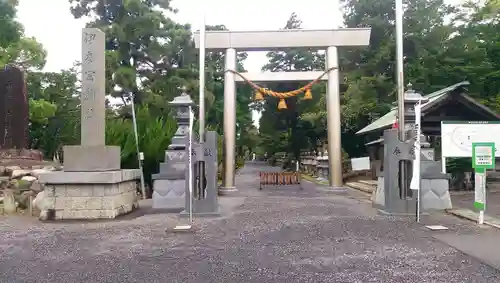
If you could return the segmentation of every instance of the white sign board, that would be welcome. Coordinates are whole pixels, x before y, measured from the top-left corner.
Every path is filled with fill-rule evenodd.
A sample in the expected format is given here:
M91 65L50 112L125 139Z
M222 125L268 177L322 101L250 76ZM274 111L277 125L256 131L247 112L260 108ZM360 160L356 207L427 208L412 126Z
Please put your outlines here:
M371 169L370 162L370 158L368 157L362 157L360 158L352 158L351 161L351 165L352 171L356 171L369 170Z
M485 210L486 198L486 178L485 173L481 173L477 172L475 174L475 190L474 203L474 207L475 207L480 210Z
M472 143L485 142L493 142L496 144L500 144L500 122L479 122L457 121L443 121L441 124L441 135L442 139L441 142L442 156L446 158L449 157L472 157ZM495 155L496 157L500 157L500 153L496 148Z

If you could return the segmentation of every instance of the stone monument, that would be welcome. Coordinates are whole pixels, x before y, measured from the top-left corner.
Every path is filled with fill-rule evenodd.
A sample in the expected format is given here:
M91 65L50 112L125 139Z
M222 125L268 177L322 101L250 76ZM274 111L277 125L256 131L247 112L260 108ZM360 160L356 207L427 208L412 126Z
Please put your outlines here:
M153 174L153 194L152 196L154 209L183 209L185 202L186 182L188 157L187 153L189 126L189 106L195 105L190 96L183 92L181 96L176 97L170 104L177 109L176 117L178 128L173 138L171 144L165 152L165 162L160 164L160 169L158 174Z
M15 165L25 166L38 165L43 159L43 155L40 151L28 149L28 132L29 118L28 99L26 89L25 75L23 70L13 65L7 65L0 68L0 166Z
M406 161L406 162L414 160L413 143L410 141L400 141L398 137L398 129L390 129L384 131L384 152L383 175L379 177L374 201L374 206L379 209L379 211L385 214L400 215L413 215L416 211L416 198L408 197L410 198L403 199L400 194L399 169L399 165L401 161ZM410 174L406 174L408 183L411 178L410 170L405 171Z
M199 143L193 143L193 148L192 157L193 162L192 167L194 177L192 181L193 183L193 215L196 217L213 217L220 216L220 207L218 201L218 197L217 174L218 170L217 153L217 133L213 131L208 131L205 135L206 140L202 147ZM185 209L180 215L182 217L189 217L190 201L191 196L189 192L187 173L186 174ZM205 176L200 176L199 163L204 161L205 167ZM204 177L204 181L200 180Z
M40 176L39 181L45 185L45 202L43 206L47 211L50 218L59 219L88 219L113 218L131 211L137 206L137 183L140 178L140 169L120 170L120 146L105 146L105 34L97 28L84 28L82 35L82 83L81 106L81 146L64 146L64 164L63 171L47 173Z

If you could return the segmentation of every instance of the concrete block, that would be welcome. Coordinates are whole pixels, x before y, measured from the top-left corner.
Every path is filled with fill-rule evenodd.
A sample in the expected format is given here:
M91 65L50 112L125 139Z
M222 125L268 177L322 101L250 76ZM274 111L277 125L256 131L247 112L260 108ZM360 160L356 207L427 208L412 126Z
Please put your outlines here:
M61 186L58 186L56 190L54 192L54 196L57 197L65 197L67 196L67 192L66 187L65 185Z
M94 189L96 195L98 194L104 196L114 196L120 193L119 186L120 188L120 184L109 184L106 189L103 189L102 186L95 186Z
M55 195L55 187L51 185L47 185L44 187L44 191L45 197L54 197Z
M153 201L153 208L158 209L181 209L185 207L185 200L186 182L184 179L174 180L167 180L160 179L154 180L153 189L153 193L152 197Z
M123 169L125 170L120 170L122 174L122 181L132 180L134 179L138 179L141 177L141 173L140 169Z
M116 206L116 202L118 201L114 198L118 198L120 196L103 196L105 197L100 197L101 199L101 205L99 209L114 209Z
M55 219L58 220L62 220L81 219L98 219L102 218L102 215L101 210L56 210L55 213Z
M102 209L103 200L102 197L63 197L65 198L56 199L56 210L60 209L67 210L98 210Z
M135 192L137 188L137 187L136 183L130 182L121 182L123 183L119 183L117 187L117 193L119 194L123 193L127 193L133 191Z
M55 209L56 203L56 198L52 196L53 197L45 197L43 200L43 206L47 209Z
M117 186L117 184L111 184L107 185L99 184L95 184L93 185L89 185L92 187L90 188L92 191L92 196L100 197L105 196L107 192L112 191L112 187ZM88 184L87 186L89 186Z
M105 209L100 211L101 213L101 218L104 219L113 219L119 216L118 211L115 209Z
M63 170L67 172L96 171L109 171L120 170L120 156L121 152L120 147L116 146L66 146L63 148L64 152L64 166Z
M39 182L43 184L111 184L115 184L132 180L136 180L140 178L140 173L141 173L139 169L127 169L125 170L110 171L94 172L75 172L57 171L40 174L39 178Z

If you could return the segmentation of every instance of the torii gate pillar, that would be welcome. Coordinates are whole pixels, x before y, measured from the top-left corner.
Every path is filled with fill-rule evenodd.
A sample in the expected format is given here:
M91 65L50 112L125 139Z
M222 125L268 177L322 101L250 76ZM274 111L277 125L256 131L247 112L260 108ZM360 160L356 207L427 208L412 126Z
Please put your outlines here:
M224 176L222 192L235 191L235 174L236 104L236 93L235 81L243 81L227 70L236 70L236 51L267 51L291 48L304 48L320 50L326 50L327 69L338 66L337 46L369 46L371 28L346 28L344 29L316 30L289 30L267 31L206 31L205 46L208 51L225 52L225 66L226 70L224 85ZM341 122L339 84L339 69L329 70L329 74L322 79L328 80L327 97L327 125L329 161L329 185L335 189L343 187L342 171ZM317 70L317 72L243 73L245 77L254 82L277 81L311 81L323 73ZM199 33L195 33L195 45L199 49L200 37Z

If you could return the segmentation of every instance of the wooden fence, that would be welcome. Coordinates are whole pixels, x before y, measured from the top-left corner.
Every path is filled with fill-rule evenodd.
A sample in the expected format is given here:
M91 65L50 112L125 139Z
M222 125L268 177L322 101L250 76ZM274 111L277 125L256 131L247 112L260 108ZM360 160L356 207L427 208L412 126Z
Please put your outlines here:
M261 190L267 186L278 186L301 185L301 172L259 172L260 182L259 190Z

